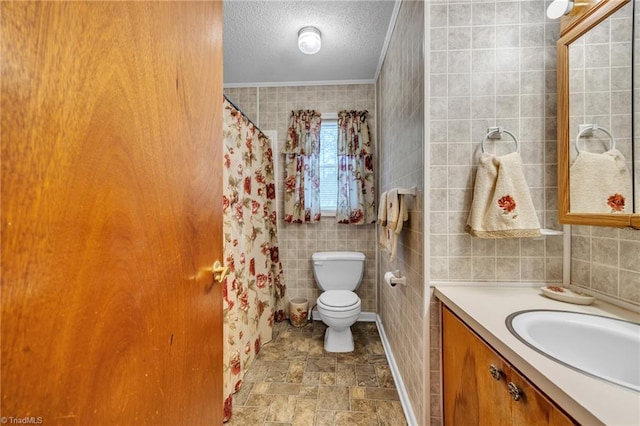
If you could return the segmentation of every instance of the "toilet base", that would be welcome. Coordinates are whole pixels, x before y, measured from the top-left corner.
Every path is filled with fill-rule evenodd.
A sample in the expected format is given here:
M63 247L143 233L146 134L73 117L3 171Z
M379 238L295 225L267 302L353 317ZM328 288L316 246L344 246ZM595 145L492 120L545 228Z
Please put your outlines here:
M350 327L346 327L343 331L338 331L329 326L326 330L324 340L324 351L331 352L341 353L354 351L354 341Z

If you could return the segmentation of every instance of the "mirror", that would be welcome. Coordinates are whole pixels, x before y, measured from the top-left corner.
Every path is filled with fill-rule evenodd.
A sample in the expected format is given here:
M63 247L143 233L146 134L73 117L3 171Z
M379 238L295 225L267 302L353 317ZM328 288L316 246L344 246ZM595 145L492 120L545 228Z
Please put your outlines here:
M640 196L633 194L634 149L633 126L633 48L633 2L629 0L603 0L590 7L573 26L563 34L558 43L558 127L559 219L561 223L626 227L631 225L640 204ZM635 170L636 178L640 171L636 164Z

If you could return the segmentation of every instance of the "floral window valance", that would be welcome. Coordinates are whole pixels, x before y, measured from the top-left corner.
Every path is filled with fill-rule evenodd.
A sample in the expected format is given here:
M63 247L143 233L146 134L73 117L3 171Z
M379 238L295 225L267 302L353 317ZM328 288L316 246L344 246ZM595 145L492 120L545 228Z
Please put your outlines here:
M312 110L291 111L290 124L284 149L285 159L284 204L284 221L290 223L314 223L319 222L321 217L320 208L320 195L319 164L321 117L319 112Z
M338 200L337 221L341 223L362 225L376 222L376 217L374 197L374 178L372 145L367 120L368 111L341 111L338 116Z

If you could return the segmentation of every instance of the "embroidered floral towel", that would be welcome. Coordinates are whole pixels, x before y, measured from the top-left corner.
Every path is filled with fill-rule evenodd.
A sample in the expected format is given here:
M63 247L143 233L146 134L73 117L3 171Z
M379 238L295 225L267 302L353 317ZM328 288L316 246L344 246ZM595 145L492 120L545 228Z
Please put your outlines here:
M570 169L570 211L577 213L631 213L631 205L627 201L631 195L631 177L624 157L616 148L603 153L593 153L581 151Z
M476 176L472 203L466 229L472 236L483 238L502 238L535 237L540 235L540 226L523 172L521 156L516 152L502 156L497 156L489 154L482 154Z

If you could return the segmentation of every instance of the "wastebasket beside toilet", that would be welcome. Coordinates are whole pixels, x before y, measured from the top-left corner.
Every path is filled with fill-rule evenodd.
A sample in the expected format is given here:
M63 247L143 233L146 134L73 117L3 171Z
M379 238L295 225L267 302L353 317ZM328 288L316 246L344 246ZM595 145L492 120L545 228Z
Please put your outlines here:
M289 316L291 323L294 327L303 327L307 324L309 302L307 298L292 298L289 303Z

